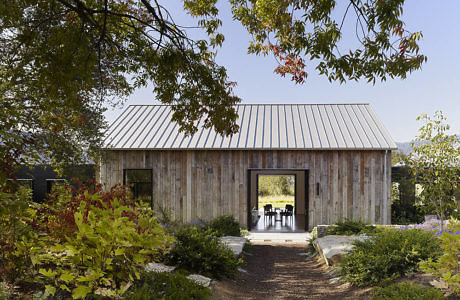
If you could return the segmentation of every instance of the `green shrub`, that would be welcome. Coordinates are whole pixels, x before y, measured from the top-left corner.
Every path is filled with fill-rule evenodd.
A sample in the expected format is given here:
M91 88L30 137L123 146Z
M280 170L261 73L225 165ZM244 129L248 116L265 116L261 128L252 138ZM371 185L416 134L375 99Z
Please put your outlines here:
M33 276L33 270L30 257L37 247L32 247L38 239L38 235L34 233L33 226L31 225L35 210L31 201L32 191L28 188L12 182L5 186L0 186L0 282L3 281L14 283L25 278Z
M124 299L129 300L139 300L162 299L178 300L187 299L197 299L202 300L210 299L211 295L210 289L200 285L180 274L150 272L142 274L141 279L137 281L130 289L125 296Z
M420 266L423 271L430 273L438 277L443 281L447 283L450 288L458 295L460 296L460 268L459 264L460 250L460 221L451 220L447 232L443 232L440 236L440 241L443 254L437 262L430 259L421 263Z
M383 281L393 279L405 274L417 271L419 262L430 258L437 259L441 254L438 240L431 233L416 229L409 230L387 230L376 234L376 236L364 241L355 241L352 249L345 258L341 268L341 273L344 279L355 285L360 286L379 283Z
M241 236L241 234L240 229L241 229L239 224L232 215L229 215L225 216L221 216L211 220L208 226L215 232L216 236L220 237L225 236Z
M71 293L73 298L84 298L89 294L112 298L122 295L139 275L145 264L154 260L158 254L158 250L170 239L164 232L162 227L153 216L153 211L139 206L130 207L122 204L115 198L104 202L98 194L90 195L86 193L89 202L82 201L74 215L76 230L72 235L66 237L65 242L57 240L42 253L34 258L35 263L41 266L39 271L46 286L47 293L52 294L66 292Z
M433 287L425 287L421 285L403 282L401 283L388 285L387 287L378 287L374 289L371 293L371 300L411 300L415 299L420 300L440 300L445 299L441 291Z
M372 235L380 231L375 226L364 223L360 221L355 221L347 219L343 222L337 222L335 225L328 228L327 235L348 235L367 234Z
M178 228L175 232L176 242L170 251L166 259L166 263L174 264L191 272L194 272L219 279L223 277L233 277L236 273L240 261L234 257L234 253L215 236L212 229L205 229L195 226L185 226Z

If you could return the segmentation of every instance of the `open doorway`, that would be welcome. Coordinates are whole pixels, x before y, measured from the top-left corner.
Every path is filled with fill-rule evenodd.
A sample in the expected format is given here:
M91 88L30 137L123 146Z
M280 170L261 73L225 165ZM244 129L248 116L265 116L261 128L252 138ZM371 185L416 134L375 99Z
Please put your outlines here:
M250 226L251 231L260 232L304 232L306 229L306 214L308 202L307 199L307 170L276 170L261 169L257 170L250 170L250 190L248 202L248 207L250 211Z

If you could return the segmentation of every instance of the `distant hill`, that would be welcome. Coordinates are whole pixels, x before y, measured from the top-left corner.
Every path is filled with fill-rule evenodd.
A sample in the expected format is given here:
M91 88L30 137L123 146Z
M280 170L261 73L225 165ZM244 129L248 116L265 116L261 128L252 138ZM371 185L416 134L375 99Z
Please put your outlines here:
M407 155L408 154L413 150L411 146L411 142L396 142L397 147L400 152Z
M395 142L397 146L399 151L402 153L407 155L408 154L412 152L413 150L411 146L411 143L413 142ZM420 141L415 143L416 145L420 145L422 142L421 143ZM460 136L458 136L459 141L460 140Z

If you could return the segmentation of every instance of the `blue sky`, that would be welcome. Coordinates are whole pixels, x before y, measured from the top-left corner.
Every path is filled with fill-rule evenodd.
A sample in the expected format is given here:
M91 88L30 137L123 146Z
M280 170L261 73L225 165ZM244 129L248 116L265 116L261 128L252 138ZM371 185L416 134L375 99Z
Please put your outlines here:
M415 118L423 112L432 115L435 110L442 110L448 118L452 133L460 134L460 31L458 21L460 17L460 0L431 1L427 0L406 0L404 7L404 18L407 28L411 31L422 31L424 37L420 44L422 53L428 56L428 60L420 71L410 74L406 80L395 79L373 85L365 82L330 83L326 78L318 75L311 63L308 71L309 75L306 83L299 85L291 81L288 77L283 78L273 73L276 63L273 57L261 57L247 54L247 46L250 38L242 26L231 19L229 3L220 0L219 7L222 13L223 26L221 31L225 36L224 46L218 51L217 62L227 68L230 80L235 81L239 84L234 90L236 95L242 99L243 103L370 103L396 142L409 141L414 138L420 125ZM128 104L152 104L157 103L150 86L136 91L120 109L109 109L105 114L107 120L110 124ZM189 18L184 14L179 0L170 0L167 5L177 23L183 25L194 25L196 21ZM352 35L344 35L344 48L356 42ZM192 37L199 37L200 33L191 33Z

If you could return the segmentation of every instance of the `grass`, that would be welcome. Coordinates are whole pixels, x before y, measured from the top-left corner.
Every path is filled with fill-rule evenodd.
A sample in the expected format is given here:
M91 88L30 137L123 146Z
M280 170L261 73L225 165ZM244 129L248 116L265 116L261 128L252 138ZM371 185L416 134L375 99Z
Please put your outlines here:
M258 201L258 207L262 209L264 205L268 204L272 204L273 208L285 208L285 204L290 204L294 206L295 201L295 197L294 196L286 195L273 195L269 196L265 196L263 197L259 196Z

